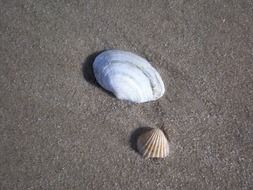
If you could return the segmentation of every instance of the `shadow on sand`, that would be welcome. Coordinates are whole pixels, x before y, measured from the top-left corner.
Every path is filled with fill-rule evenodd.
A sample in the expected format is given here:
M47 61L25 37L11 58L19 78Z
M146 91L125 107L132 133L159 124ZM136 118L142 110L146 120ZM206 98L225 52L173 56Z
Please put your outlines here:
M82 63L82 71L84 79L91 84L96 86L99 87L99 85L96 81L95 74L94 76L93 69L92 65L97 55L103 52L104 51L99 51L94 53L93 53L88 56Z
M153 128L147 127L139 127L141 128L136 128L138 129L134 130L130 136L129 142L131 147L131 148L137 152L138 152L137 145L137 141L140 135L152 129Z
M115 97L112 93L108 91L101 87L97 81L96 80L93 70L93 66L92 66L95 59L99 54L105 51L106 50L101 50L103 51L98 51L91 54L82 62L82 71L84 79L91 84L97 87L109 95L109 96L114 97Z

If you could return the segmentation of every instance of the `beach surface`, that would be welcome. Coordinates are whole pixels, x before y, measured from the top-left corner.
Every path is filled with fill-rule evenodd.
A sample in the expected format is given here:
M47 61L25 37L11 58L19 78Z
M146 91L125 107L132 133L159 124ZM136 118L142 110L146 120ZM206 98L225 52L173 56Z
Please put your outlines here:
M133 0L76 1L44 0L9 1L1 0L0 5L0 55L1 59L0 78L0 190L30 190L111 189L132 190L136 189L179 190L213 189L248 190L253 189L253 0L212 1L174 0L139 1ZM164 82L166 91L163 97L157 101L140 104L134 104L116 99L113 95L105 91L96 83L92 71L92 63L96 54L107 49L119 49L133 52L149 60L160 74ZM170 140L170 154L166 159L158 160L143 159L135 149L136 136L142 127L159 127L163 125L167 128Z

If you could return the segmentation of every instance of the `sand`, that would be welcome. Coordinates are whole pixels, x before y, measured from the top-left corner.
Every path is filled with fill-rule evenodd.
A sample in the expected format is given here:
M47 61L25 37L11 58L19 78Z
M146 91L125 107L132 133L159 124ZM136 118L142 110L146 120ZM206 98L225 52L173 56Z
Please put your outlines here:
M122 189L126 190L141 189L193 189L229 189L240 190L253 189L253 63L253 4L251 0L216 1L186 1L180 0L160 1L93 1L55 1L43 0L25 1L0 1L0 51L1 55L0 84L0 189L6 190L17 189L48 189ZM91 65L95 55L100 51L112 48L130 51L147 58L161 75L166 87L166 94L158 101L142 104L133 104L118 100L98 86L92 74ZM137 130L142 127L158 127L164 124L168 128L171 144L171 153L165 160L145 160L133 149Z

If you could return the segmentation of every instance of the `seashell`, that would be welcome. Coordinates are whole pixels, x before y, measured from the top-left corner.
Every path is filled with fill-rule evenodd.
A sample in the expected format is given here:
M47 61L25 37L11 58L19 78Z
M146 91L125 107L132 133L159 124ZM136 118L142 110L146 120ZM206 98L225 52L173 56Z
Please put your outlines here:
M141 154L142 154L144 158L165 158L169 153L169 142L167 138L162 130L157 128L154 128L150 130L145 132L144 134L140 135L137 141L137 148L140 153Z
M119 50L109 50L103 52L96 57L93 66L94 74L98 82L102 87L111 92L119 99L126 100L137 103L152 101L159 99L163 95L165 91L164 84L159 74L151 65L148 61L141 57L133 53Z

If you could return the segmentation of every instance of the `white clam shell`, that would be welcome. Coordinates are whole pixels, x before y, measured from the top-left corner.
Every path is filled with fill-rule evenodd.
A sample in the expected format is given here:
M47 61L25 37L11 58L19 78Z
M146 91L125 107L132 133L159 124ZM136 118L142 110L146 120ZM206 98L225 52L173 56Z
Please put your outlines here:
M156 129L152 129L139 136L139 137L137 141L137 148L140 153L141 154L142 154L144 158L165 158L169 153L169 143L167 138L164 133L161 129L155 128Z
M132 102L139 103L151 101L156 100L162 96L165 91L164 84L158 72L152 67L148 61L141 57L135 54L129 52L118 50L109 50L103 52L97 56L93 64L93 68L96 79L101 86L107 90L111 92L119 99L127 100Z

